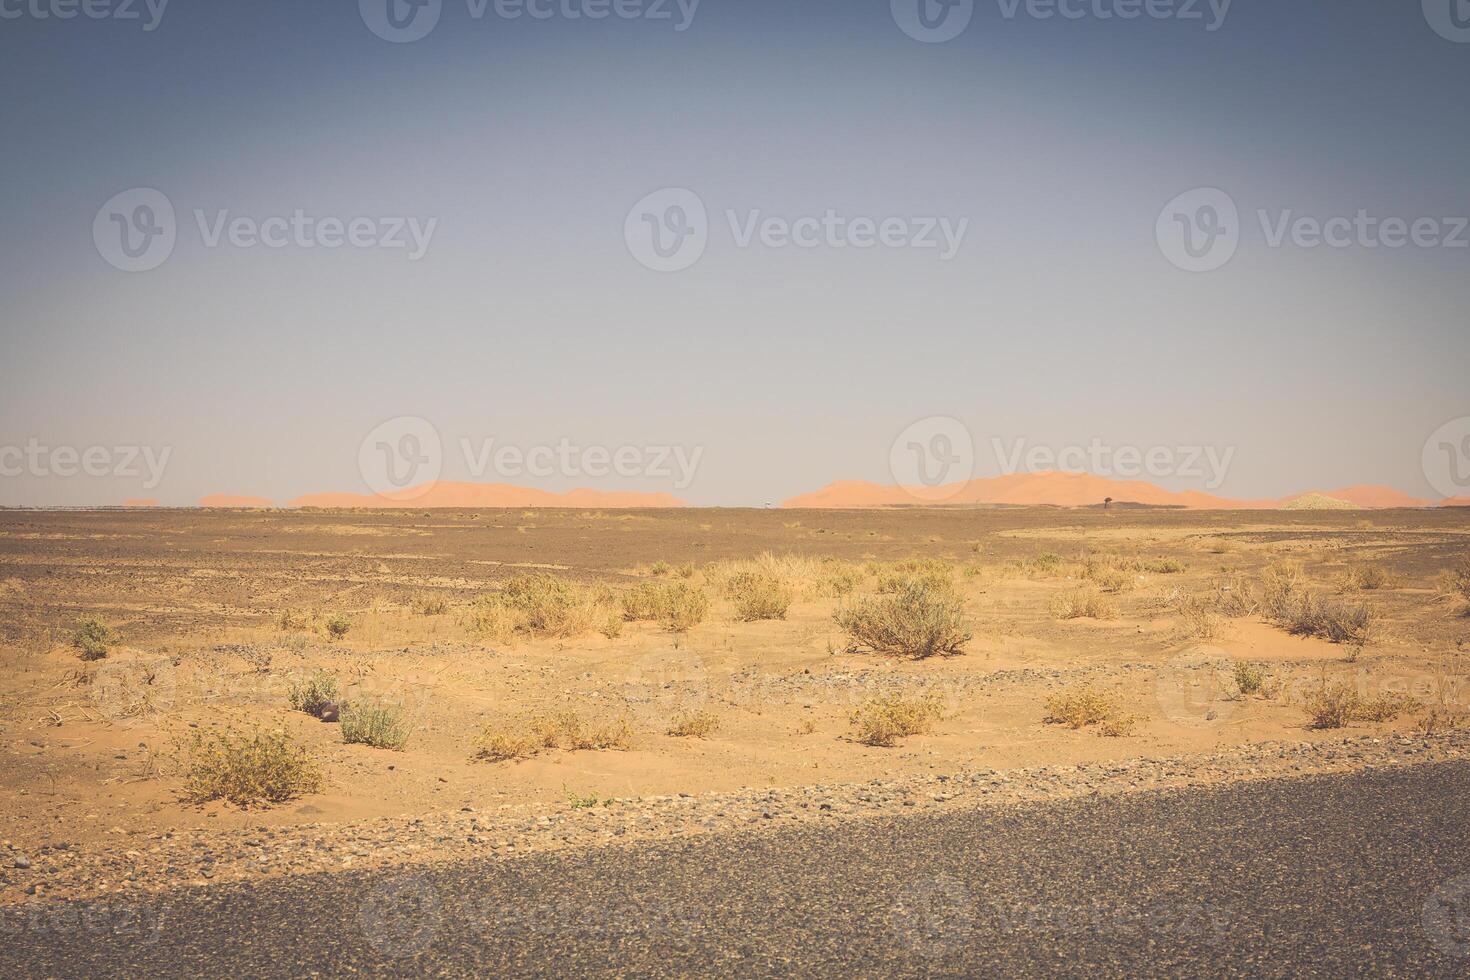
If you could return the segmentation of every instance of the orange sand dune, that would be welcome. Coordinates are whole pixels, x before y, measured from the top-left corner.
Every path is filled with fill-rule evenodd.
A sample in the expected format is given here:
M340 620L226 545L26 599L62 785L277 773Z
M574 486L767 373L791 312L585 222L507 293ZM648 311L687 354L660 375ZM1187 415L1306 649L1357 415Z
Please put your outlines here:
M158 507L159 503L156 499L146 498L131 498L124 501L122 506L143 508L152 507Z
M485 484L458 482L438 482L421 485L390 496L350 493L324 493L302 496L291 502L291 507L348 508L452 508L563 507L612 509L682 507L684 502L666 493L608 492L586 489L576 489L562 494L505 484Z
M246 496L236 496L224 494L216 494L201 498L198 502L198 506L202 507L229 508L271 508L275 506L273 502L265 498Z
M1280 500L1238 500L1196 491L1169 491L1145 481L1110 479L1089 474L1051 471L978 479L932 488L907 488L860 481L839 481L814 492L794 497L782 505L789 508L864 508L932 504L965 505L990 504L1075 507L1099 504L1109 496L1116 502L1195 509L1275 509L1304 495L1299 494ZM1327 494L1364 508L1428 506L1429 502L1417 500L1388 487L1357 486Z
M1438 506L1445 507L1470 507L1470 496L1461 496L1460 497L1446 498Z

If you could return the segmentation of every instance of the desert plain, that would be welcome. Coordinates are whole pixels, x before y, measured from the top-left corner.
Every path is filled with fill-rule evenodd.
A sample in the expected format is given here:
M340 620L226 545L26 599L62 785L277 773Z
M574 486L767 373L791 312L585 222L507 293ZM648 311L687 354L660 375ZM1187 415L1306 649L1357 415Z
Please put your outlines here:
M446 839L415 828L456 826L454 847L514 852L508 831L476 831L502 813L528 828L557 827L578 814L610 815L643 802L717 800L941 779L972 772L1118 772L1142 759L1227 780L1236 770L1211 762L1258 747L1419 744L1456 736L1470 716L1470 509L1198 511L1115 507L909 507L861 510L299 510L166 509L0 512L0 903L208 883L210 879L369 863L379 856L356 829L395 821L395 860L429 860ZM267 737L314 777L271 798L207 798L198 769L220 745ZM921 628L944 637L933 649L884 648L854 615L879 616L904 599L938 602ZM371 709L391 733L376 745L344 739L347 716ZM714 828L716 820L674 826L640 817L603 839ZM325 685L340 716L301 701L312 684ZM221 839L289 857L239 861ZM288 855L326 851L330 861L304 862Z

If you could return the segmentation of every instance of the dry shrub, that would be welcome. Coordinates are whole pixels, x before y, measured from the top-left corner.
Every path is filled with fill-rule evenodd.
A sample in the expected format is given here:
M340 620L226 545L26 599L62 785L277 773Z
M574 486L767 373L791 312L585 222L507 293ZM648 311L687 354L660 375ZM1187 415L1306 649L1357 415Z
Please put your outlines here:
M1450 587L1459 598L1466 603L1465 614L1470 617L1470 556L1467 556L1456 569L1451 572Z
M1082 686L1060 692L1047 698L1046 703L1047 715L1044 720L1047 724L1063 724L1074 730L1099 723L1119 715L1121 706L1114 697L1089 686Z
M632 727L626 716L602 724L588 724L574 711L532 716L522 730L507 730L487 725L476 741L476 758L491 761L529 758L545 750L560 749L567 751L588 750L607 750L626 751L632 746Z
M624 592L621 598L624 619L631 621L660 621L670 632L684 632L703 621L709 610L709 598L704 589L685 580L666 584L642 583Z
M691 711L676 716L671 722L667 730L668 735L676 737L693 737L702 739L707 737L719 728L719 723L716 716L706 711Z
M935 698L906 698L900 695L892 694L871 699L861 704L850 712L849 721L855 730L854 738L863 744L881 747L892 747L903 737L928 733L943 716L942 704Z
M183 796L190 802L200 803L222 799L241 807L280 803L320 790L324 782L321 770L304 749L294 744L284 732L257 732L248 737L226 732L207 736L199 735L189 744Z
M1270 565L1260 576L1258 595L1260 612L1268 619L1282 622L1292 620L1306 591L1304 575L1300 566L1294 563L1284 562Z
M947 587L938 587L927 581L914 581L896 595L862 598L836 611L833 620L849 635L856 646L866 647L876 652L923 658L938 654L958 654L972 637L970 625L963 611L963 601Z
M1228 554L1239 550L1239 544L1235 540L1219 537L1208 537L1200 540L1199 545L1205 551L1212 554Z
M290 683L288 698L291 708L319 717L327 703L339 701L339 686L337 678L324 671L317 671L304 679L293 679Z
M409 739L409 727L400 707L388 705L364 706L352 705L342 711L340 723L343 742L347 744L364 744L379 748L402 750Z
M611 594L606 587L584 585L543 573L515 577L507 581L500 591L482 599L477 607L473 626L481 632L505 643L518 636L570 638L605 627L611 607Z
M1095 589L1089 588L1078 588L1054 597L1050 604L1050 611L1053 618L1065 620L1080 618L1091 618L1101 620L1109 620L1117 617L1117 609L1112 601Z
M1265 675L1259 666L1245 662L1234 663L1233 674L1238 691L1243 695L1247 695L1262 692L1265 682Z
M1447 708L1439 707L1434 707L1418 722L1417 729L1421 735L1430 736L1457 729L1464 724L1465 718L1461 713Z
M1373 698L1364 698L1353 686L1343 683L1330 684L1324 679L1320 687L1306 697L1303 707L1312 718L1310 727L1321 729L1338 729L1356 722L1383 722L1392 720L1400 714L1417 706L1418 702L1409 696L1393 692L1384 692Z
M752 560L712 562L704 567L705 578L715 590L728 594L731 580L747 575L776 580L791 588L796 595L809 599L840 597L851 593L864 578L864 571L857 565L831 556L815 557L775 554L766 551Z
M338 614L328 619L325 624L326 631L332 640L337 640L343 638L350 631L351 623L345 616Z
M1252 582L1243 572L1229 572L1214 582L1214 608L1223 615L1233 618L1240 618L1255 614L1259 609L1259 601L1256 588Z
M1189 638L1203 640L1213 639L1220 633L1221 622L1208 601L1190 593L1182 593L1175 598L1173 604L1182 630Z
M913 558L887 563L874 562L869 564L869 571L877 577L877 591L884 594L895 594L903 591L912 584L920 584L932 589L953 590L953 567L946 561L929 558Z
M316 613L288 607L282 610L277 617L277 628L282 631L309 631L315 629L320 617Z
M1373 591L1389 587L1391 583L1391 579L1389 575L1382 567L1374 565L1352 567L1348 572L1345 583L1346 589Z
M736 618L744 622L764 620L784 620L794 597L794 589L782 580L750 573L740 573L730 580L726 587L727 595L734 601Z
M78 621L71 637L71 645L79 651L80 658L86 662L105 658L111 646L116 645L118 638L115 632L105 623L95 617L87 617Z
M411 609L416 615L425 616L434 616L443 615L448 609L447 600L442 597L434 596L421 596L414 598L411 602Z
M1266 619L1294 634L1318 637L1337 644L1349 643L1360 647L1369 641L1376 619L1373 608L1362 602L1324 598L1308 590L1300 567L1288 562L1267 567L1260 580L1260 609Z

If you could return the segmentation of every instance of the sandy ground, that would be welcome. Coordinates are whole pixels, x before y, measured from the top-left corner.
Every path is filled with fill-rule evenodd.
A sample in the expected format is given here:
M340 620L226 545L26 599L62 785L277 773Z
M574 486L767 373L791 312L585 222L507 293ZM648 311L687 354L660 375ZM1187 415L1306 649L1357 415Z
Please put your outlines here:
M1354 723L1347 735L1407 732L1470 713L1470 621L1441 579L1470 549L1470 513L1451 511L1291 513L1062 510L1031 508L876 511L533 511L291 512L195 511L0 512L0 835L18 852L58 842L98 850L140 832L315 826L522 804L843 784L883 778L1198 754L1269 741L1310 742L1343 736L1310 728L1301 702L1325 682L1347 682L1367 697L1402 691L1419 702L1390 721ZM685 634L650 623L628 623L621 636L491 642L473 629L474 604L510 577L535 569L623 589L692 563L691 585L706 584L705 564L768 552L869 563L924 556L949 562L975 632L962 655L911 661L852 650L831 616L844 599L802 596L783 620L741 623L716 587L709 617ZM330 779L325 791L265 810L179 801L185 744L202 731L285 729L321 761ZM1200 637L1177 614L1177 600L1282 561L1295 561L1322 594L1370 604L1380 621L1363 649L1293 635L1255 615L1220 618L1214 636ZM520 762L475 761L474 738L487 723L514 729L533 713L573 709L589 720L628 718L635 734L629 751L554 751ZM290 682L322 668L340 677L346 698L399 704L413 726L403 752L342 743L338 728L288 707ZM854 740L848 712L875 695L938 696L946 712L933 731L881 749ZM1076 560L1087 554L1181 562L1179 573L1134 572L1109 596L1116 618L1055 619L1053 601L1082 584ZM1136 721L1132 734L1113 738L1045 722L1048 696L1085 684L1107 692ZM84 615L103 618L122 638L106 659L84 664L66 639ZM720 727L705 739L668 736L669 720L691 709L713 713ZM1229 677L1234 661L1261 664L1267 690L1242 697ZM1368 564L1384 569L1389 581L1371 592L1347 587L1346 573ZM285 609L314 614L317 627L280 628ZM334 642L318 624L340 613L351 627ZM425 599L443 599L444 612L415 612ZM1034 564L1045 553L1063 559L1053 572ZM867 575L855 594L875 591L877 578Z

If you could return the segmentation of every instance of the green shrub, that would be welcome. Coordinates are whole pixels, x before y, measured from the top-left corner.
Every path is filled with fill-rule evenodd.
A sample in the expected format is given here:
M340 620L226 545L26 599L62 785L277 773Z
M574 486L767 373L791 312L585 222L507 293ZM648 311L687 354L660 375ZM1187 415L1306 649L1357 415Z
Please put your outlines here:
M325 704L339 700L339 686L337 678L323 671L318 671L306 678L291 681L288 697L291 708L319 717Z
M96 617L87 617L78 621L71 637L71 645L79 651L81 659L90 661L105 658L110 648L118 642L117 634L106 624Z
M350 621L344 616L339 614L332 617L324 624L329 635L334 641L343 638L349 631L351 627Z
M340 724L343 742L347 744L364 744L379 748L402 750L409 739L409 727L400 707L389 705L367 706L350 705L342 712Z
M958 654L972 637L970 625L964 613L962 600L948 587L939 587L928 581L912 581L895 595L863 598L838 610L833 616L837 625L847 632L856 645L866 647L876 652L923 658L938 654Z
M1264 672L1256 665L1245 662L1234 663L1233 674L1237 688L1242 695L1249 695L1262 691L1265 679Z

